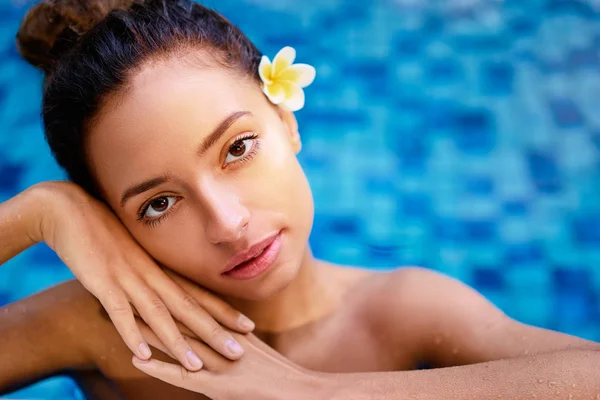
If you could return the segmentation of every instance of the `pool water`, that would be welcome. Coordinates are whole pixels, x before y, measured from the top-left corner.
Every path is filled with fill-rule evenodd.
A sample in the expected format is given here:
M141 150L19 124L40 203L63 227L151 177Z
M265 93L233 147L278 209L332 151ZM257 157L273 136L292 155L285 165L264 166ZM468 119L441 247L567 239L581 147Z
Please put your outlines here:
M336 0L301 2L293 0L231 0L205 2L239 25L270 58L286 44L296 47L299 61L313 64L319 73L314 84L307 89L307 106L297 114L303 141L302 162L315 194L316 214L311 244L316 256L337 262L383 269L401 265L420 265L441 271L474 286L508 314L524 322L600 341L600 158L600 1L596 0L376 0L372 1ZM39 118L41 75L19 59L13 43L18 24L31 0L0 0L0 201L39 181L64 178L45 145ZM0 306L72 277L68 270L45 245L38 245L0 267ZM81 395L67 378L53 378L14 394L8 398L81 399Z

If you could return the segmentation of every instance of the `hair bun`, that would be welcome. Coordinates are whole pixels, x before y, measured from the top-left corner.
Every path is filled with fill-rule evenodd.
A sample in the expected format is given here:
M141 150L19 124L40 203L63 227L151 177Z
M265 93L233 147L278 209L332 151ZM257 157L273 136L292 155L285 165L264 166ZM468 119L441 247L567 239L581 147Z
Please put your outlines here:
M116 9L128 9L135 0L44 0L30 9L22 20L16 39L19 53L31 64L49 73L55 62L82 36L105 18L107 14Z

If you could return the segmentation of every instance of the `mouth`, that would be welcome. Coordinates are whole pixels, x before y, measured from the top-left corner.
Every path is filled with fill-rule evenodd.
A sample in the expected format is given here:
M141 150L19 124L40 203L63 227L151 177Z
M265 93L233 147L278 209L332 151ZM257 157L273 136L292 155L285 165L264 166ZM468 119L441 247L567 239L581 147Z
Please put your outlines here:
M239 280L246 280L254 278L265 272L272 267L280 252L282 243L282 233L278 232L252 246L247 250L237 255L231 260L226 269L222 274L227 277Z

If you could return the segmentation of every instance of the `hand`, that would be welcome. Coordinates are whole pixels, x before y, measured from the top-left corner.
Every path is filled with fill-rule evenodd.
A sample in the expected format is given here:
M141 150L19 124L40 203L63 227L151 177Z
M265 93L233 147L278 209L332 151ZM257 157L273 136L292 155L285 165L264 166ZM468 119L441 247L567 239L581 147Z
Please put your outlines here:
M221 325L242 333L251 331L255 326L252 322L213 294L174 275L168 276L138 244L108 207L94 199L76 185L68 182L50 182L38 185L40 204L45 210L37 233L58 255L84 287L100 301L126 344L138 358L147 359L151 357L151 352L136 324L132 305L161 341L180 363L190 370L199 370L202 366L202 362L193 351L176 326L173 316L219 353L232 360L239 359L243 354L243 349Z
M204 395L213 400L262 400L329 399L333 392L334 384L328 378L329 374L321 374L307 370L291 362L251 334L245 335L233 334L245 349L244 358L238 361L225 360L203 343L186 335L188 341L205 362L205 368L198 372L190 372L177 365L153 359L145 361L134 356L132 361L134 366L144 372L167 383ZM173 358L173 356L145 324L139 322L140 329L150 344ZM185 333L191 333L183 328Z

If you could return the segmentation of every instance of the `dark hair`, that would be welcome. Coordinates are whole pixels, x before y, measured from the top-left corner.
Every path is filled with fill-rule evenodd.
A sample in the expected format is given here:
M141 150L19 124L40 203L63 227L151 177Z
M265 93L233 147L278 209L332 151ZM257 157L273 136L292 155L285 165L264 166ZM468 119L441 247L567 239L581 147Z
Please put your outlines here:
M66 171L70 179L99 199L100 193L90 171L84 149L85 134L107 96L116 94L126 88L132 72L151 57L174 55L182 51L203 50L198 54L206 58L197 60L206 65L217 64L238 72L259 82L258 69L261 53L243 33L218 13L190 0L46 0L33 7L24 18L17 36L18 50L25 59L45 72L42 114L46 139L56 160Z

